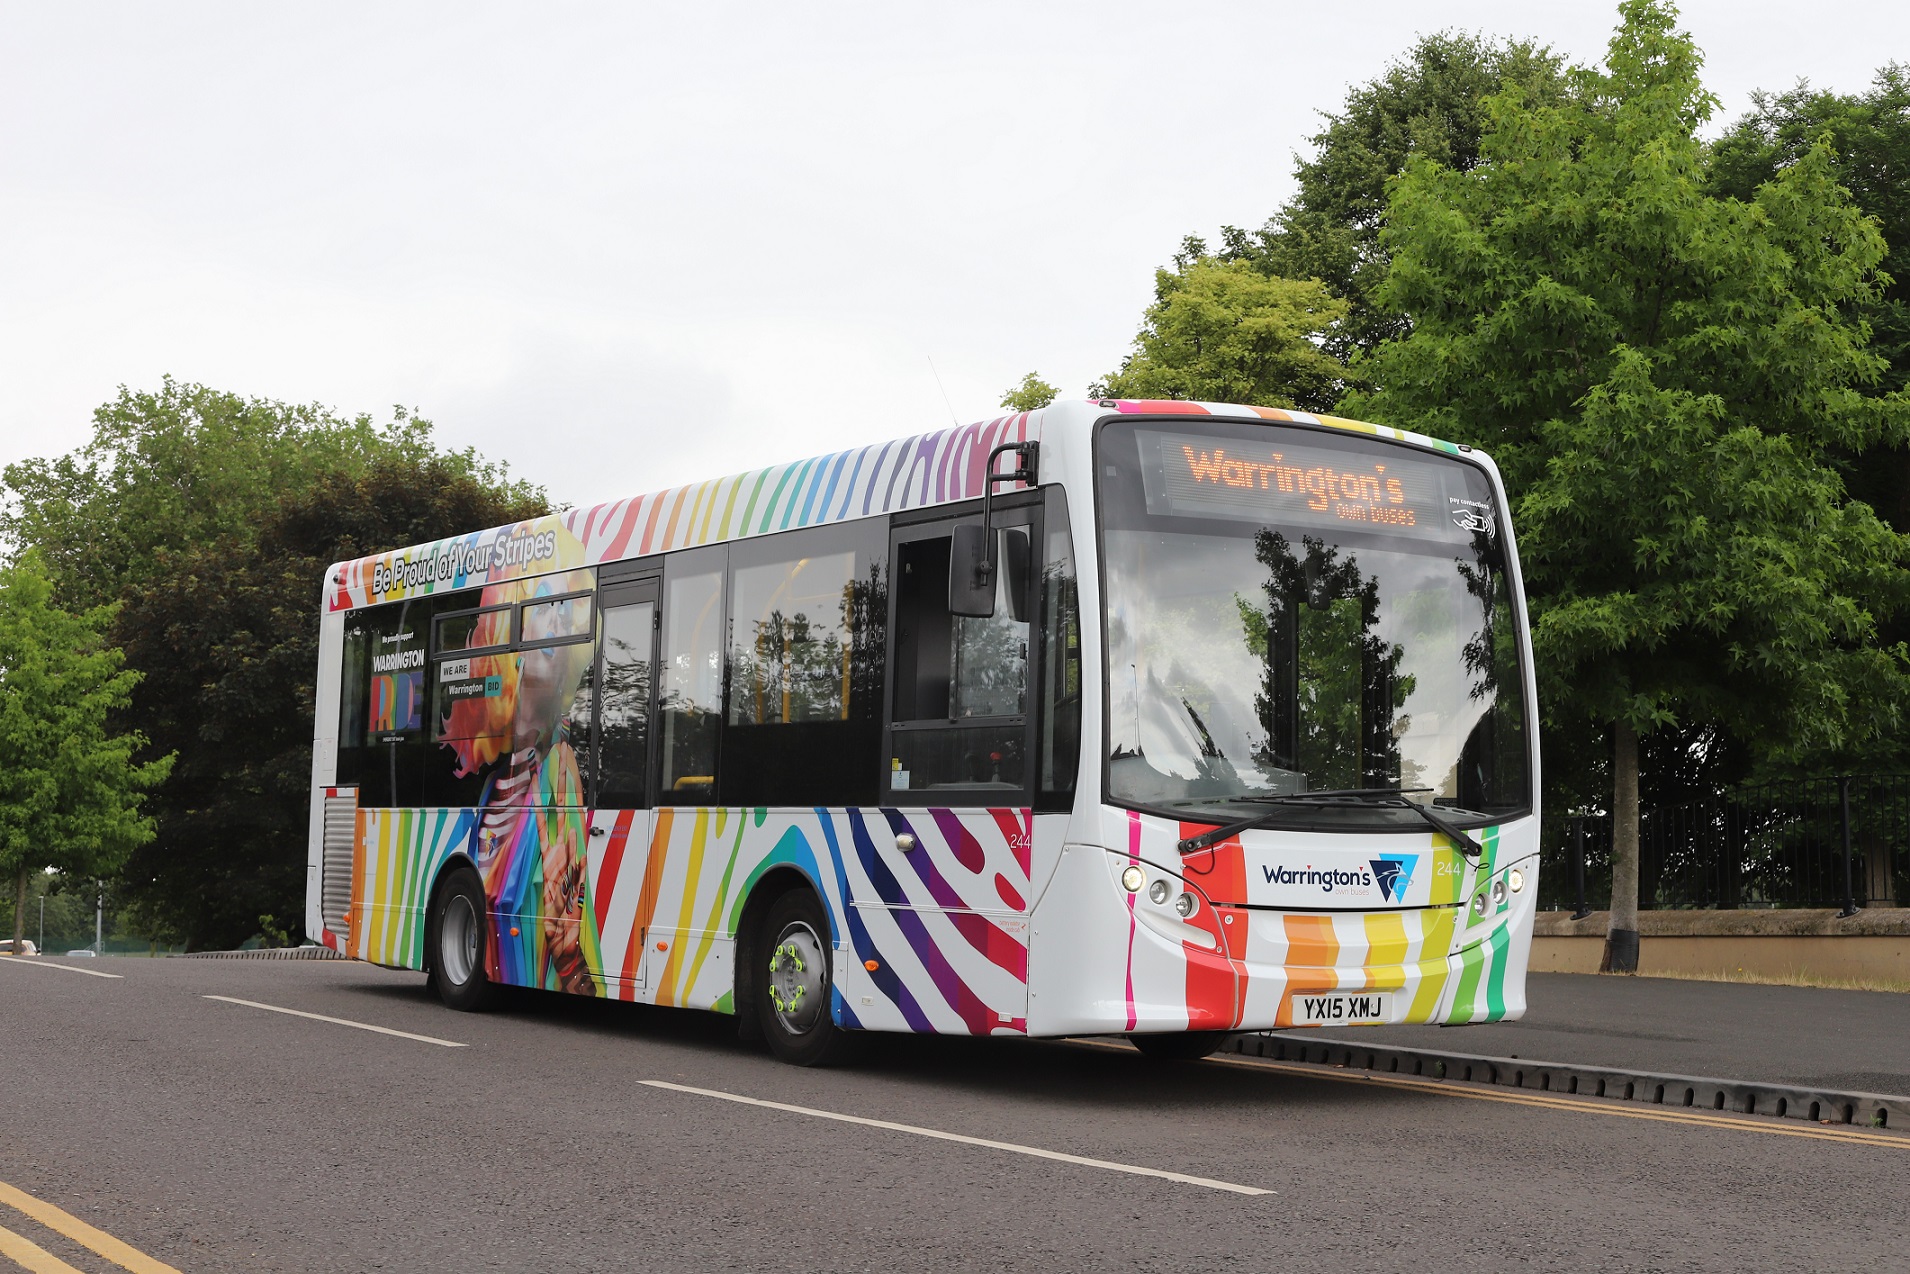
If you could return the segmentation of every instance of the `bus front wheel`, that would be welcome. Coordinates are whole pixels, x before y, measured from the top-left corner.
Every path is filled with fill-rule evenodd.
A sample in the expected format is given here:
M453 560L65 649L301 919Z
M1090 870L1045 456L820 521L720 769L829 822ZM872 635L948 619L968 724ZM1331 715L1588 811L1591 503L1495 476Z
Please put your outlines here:
M493 1004L497 990L485 972L487 906L480 876L467 866L452 871L438 891L428 918L427 949L431 957L431 979L443 1003L458 1011L482 1011Z
M1204 1058L1218 1051L1233 1038L1232 1033L1224 1031L1184 1031L1164 1033L1130 1035L1129 1040L1142 1055L1154 1061L1192 1061Z
M833 993L833 951L828 938L830 928L819 899L808 889L793 889L771 904L764 918L754 956L763 962L761 976L755 989L756 1008L763 1033L779 1060L801 1066L826 1066L850 1060L860 1040L834 1023L831 1012Z

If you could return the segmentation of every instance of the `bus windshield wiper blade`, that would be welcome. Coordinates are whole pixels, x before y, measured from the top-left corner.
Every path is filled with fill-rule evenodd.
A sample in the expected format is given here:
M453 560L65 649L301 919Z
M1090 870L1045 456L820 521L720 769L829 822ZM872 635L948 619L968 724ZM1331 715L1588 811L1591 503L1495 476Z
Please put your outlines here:
M1341 803L1383 808L1404 808L1416 813L1456 844L1467 857L1477 858L1483 854L1483 845L1429 805L1411 801L1404 794L1409 791L1429 791L1433 789L1346 789L1264 796L1242 796L1235 799L1273 805L1295 805ZM1265 827L1279 820L1280 811L1271 811L1179 841L1179 849L1182 854L1198 851L1246 831Z

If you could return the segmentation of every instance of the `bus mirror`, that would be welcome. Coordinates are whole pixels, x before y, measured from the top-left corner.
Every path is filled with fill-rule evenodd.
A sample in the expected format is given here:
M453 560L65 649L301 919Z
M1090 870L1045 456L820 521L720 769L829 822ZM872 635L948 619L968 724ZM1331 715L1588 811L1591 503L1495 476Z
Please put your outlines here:
M982 523L960 523L953 528L949 564L948 610L953 615L981 618L993 617L995 606L995 564L991 552L989 527Z
M1012 616L1016 623L1027 623L1032 609L1030 605L1030 542L1027 532L1020 528L1006 528L1001 533L1001 569L1004 574Z

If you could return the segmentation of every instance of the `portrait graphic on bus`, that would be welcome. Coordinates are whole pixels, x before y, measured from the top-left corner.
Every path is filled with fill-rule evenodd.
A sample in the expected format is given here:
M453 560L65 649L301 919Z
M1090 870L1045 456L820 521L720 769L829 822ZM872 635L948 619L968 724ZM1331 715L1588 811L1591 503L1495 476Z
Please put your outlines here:
M483 775L479 809L468 848L493 913L493 977L510 984L595 995L602 990L588 953L594 948L585 872L586 802L571 717L591 664L594 621L591 572L573 571L488 585L477 611L446 624L445 636L475 653L447 666L440 680L439 739L457 755L458 776Z

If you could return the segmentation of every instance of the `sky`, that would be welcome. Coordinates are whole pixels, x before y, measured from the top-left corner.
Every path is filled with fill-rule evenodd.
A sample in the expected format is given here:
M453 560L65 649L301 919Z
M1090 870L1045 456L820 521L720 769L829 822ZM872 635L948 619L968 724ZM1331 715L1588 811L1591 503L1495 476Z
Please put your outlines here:
M572 505L996 415L1001 394L1032 369L1073 396L1121 362L1163 266L1186 234L1262 224L1291 193L1293 160L1351 85L1374 78L1421 33L1449 29L1534 38L1576 61L1598 62L1616 21L1616 4L1440 0L1291 3L668 4L648 3L0 3L0 463L75 449L117 387L155 388L162 377L387 419L397 404L434 420L443 446L475 448ZM1758 88L1864 89L1882 62L1910 58L1910 4L1693 0L1681 9L1728 121Z

